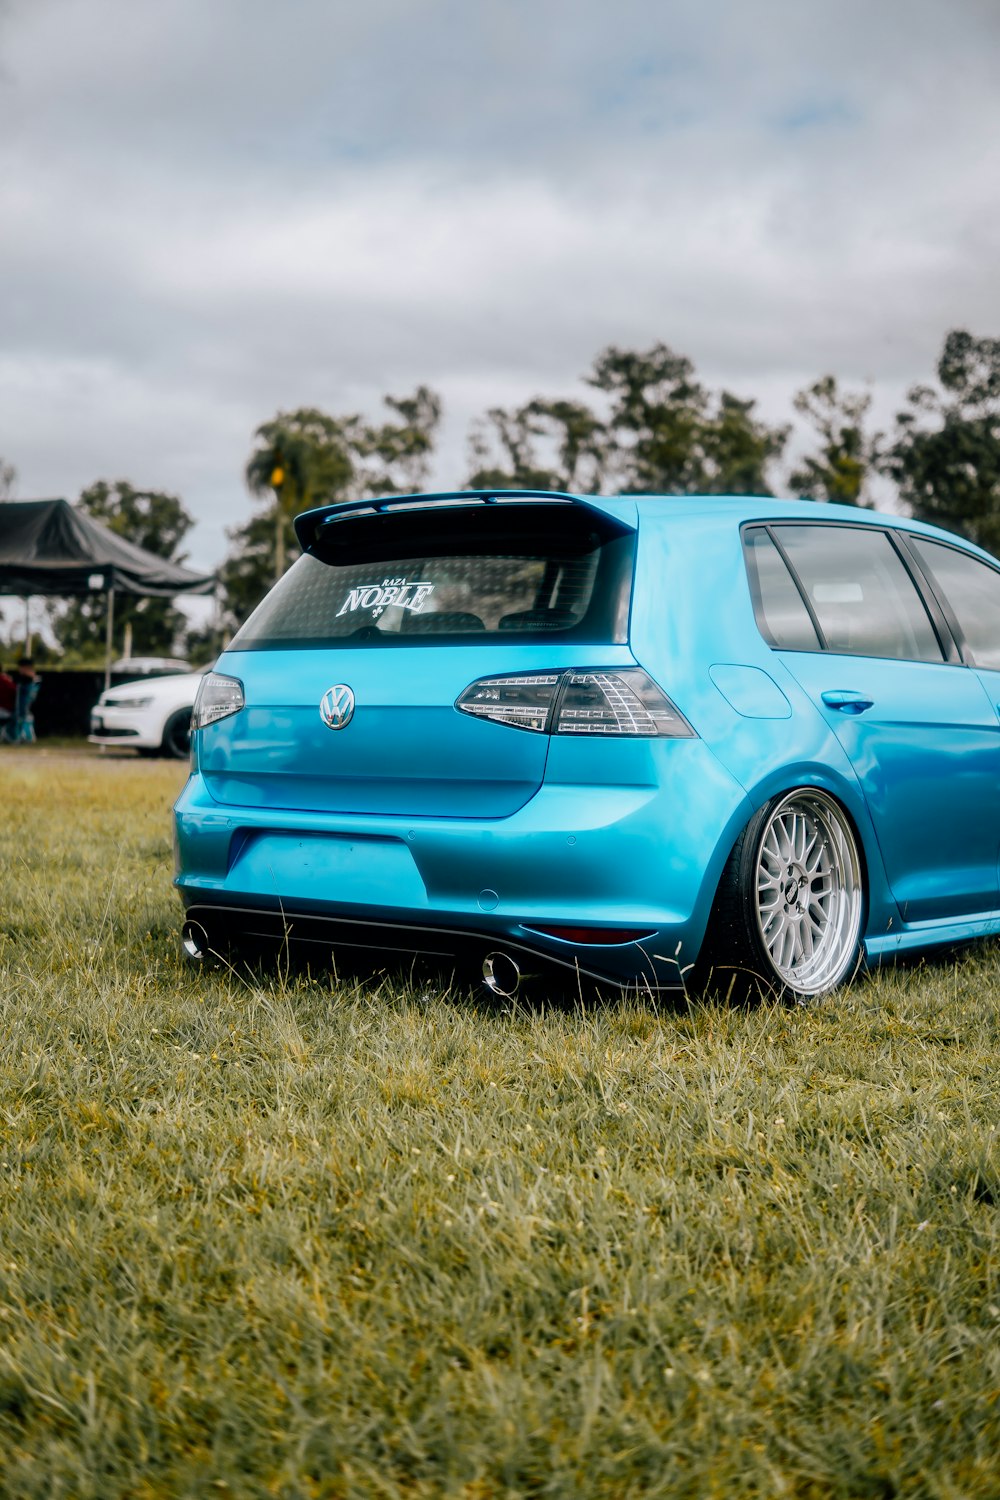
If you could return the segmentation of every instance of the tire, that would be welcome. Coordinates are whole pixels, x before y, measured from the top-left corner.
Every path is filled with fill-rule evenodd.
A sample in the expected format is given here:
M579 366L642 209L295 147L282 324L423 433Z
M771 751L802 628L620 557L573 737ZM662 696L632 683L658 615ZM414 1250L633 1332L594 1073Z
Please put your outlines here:
M733 849L721 879L703 951L695 971L696 983L741 1000L756 993L786 997L804 1002L831 991L855 973L861 961L861 942L866 904L863 868L856 836L844 810L831 796L815 788L800 788L772 800L753 816Z
M190 733L192 708L174 712L165 725L162 742L162 752L165 756L176 759L186 759L190 752Z

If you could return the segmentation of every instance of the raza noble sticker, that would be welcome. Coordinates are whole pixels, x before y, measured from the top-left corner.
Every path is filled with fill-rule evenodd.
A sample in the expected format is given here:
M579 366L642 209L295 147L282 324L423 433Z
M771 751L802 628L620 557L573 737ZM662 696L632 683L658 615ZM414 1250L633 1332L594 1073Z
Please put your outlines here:
M338 618L348 613L370 610L373 618L378 618L386 608L393 606L418 613L434 590L435 584L425 581L409 581L404 578L387 578L376 584L366 584L350 589L345 600L337 614Z

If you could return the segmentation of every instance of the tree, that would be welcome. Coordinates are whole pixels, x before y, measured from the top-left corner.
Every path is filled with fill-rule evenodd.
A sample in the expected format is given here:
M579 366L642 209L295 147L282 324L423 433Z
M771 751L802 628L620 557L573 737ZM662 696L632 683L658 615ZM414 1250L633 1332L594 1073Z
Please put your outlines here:
M315 409L305 408L282 414L257 428L255 436L257 444L246 466L245 477L252 495L274 497L270 508L274 534L273 562L275 582L284 573L289 542L294 543L290 522L296 513L339 497L350 484L354 470L350 450L361 422L356 416L337 420Z
M384 403L398 418L364 428L358 451L355 482L359 494L383 494L395 491L415 492L427 485L435 437L442 413L441 399L427 387L419 386L412 396L403 398L385 396Z
M123 479L112 483L100 480L81 493L77 506L122 537L167 560L182 564L186 559L178 548L194 522L178 497L164 492L139 490ZM171 655L186 626L186 618L169 599L123 595L116 597L115 616L116 634L124 635L126 625L132 625L132 652L139 655ZM106 625L106 601L104 595L90 595L54 607L52 613L56 636L65 650L85 653L103 650Z
M608 436L605 426L588 407L579 401L536 399L512 411L494 407L474 427L470 439L470 459L475 466L467 481L472 489L517 488L593 492L601 489L608 460ZM540 443L551 463L547 467L539 450ZM499 446L499 463L493 456Z
M808 419L820 439L819 451L806 456L789 477L789 486L795 494L812 499L850 504L870 508L866 484L870 474L877 470L881 451L881 434L867 434L864 421L871 406L871 394L840 392L835 377L827 375L793 397L795 411Z
M253 516L244 526L229 530L228 535L234 546L225 559L219 571L219 583L226 623L234 630L249 616L274 582L276 512L274 508ZM285 527L286 547L294 547L294 537L288 517L282 512L281 519Z
M229 624L240 624L284 571L288 560L297 547L292 521L299 512L321 505L361 496L417 488L425 479L442 408L438 396L422 385L408 398L385 397L385 404L394 415L382 423L368 423L359 415L334 417L311 407L283 413L256 429L254 449L245 469L250 492L267 500L266 509L228 534L235 546L219 572Z
M712 397L695 378L693 362L659 342L646 352L607 348L596 358L588 383L607 397L608 413L602 418L583 402L538 398L515 410L493 408L473 429L469 448L474 466L469 482L476 487L517 487L596 491L609 482L616 488L643 493L758 493L768 488L767 470L784 448L788 429L768 426L754 416L755 403L723 391Z
M0 500L12 498L16 487L17 471L14 465L4 461L0 456Z
M1000 339L974 337L964 330L949 331L936 369L940 390L921 385L908 393L909 409L897 415L894 442L884 461L884 471L896 481L901 499L914 516L952 529L993 552L1000 551Z
M611 407L608 425L613 440L612 466L623 489L641 493L761 493L769 490L768 466L782 453L789 429L769 426L753 416L755 401L740 399L725 390L713 398L695 378L693 362L659 342L647 351L631 351L610 347L597 357L589 383L607 395Z

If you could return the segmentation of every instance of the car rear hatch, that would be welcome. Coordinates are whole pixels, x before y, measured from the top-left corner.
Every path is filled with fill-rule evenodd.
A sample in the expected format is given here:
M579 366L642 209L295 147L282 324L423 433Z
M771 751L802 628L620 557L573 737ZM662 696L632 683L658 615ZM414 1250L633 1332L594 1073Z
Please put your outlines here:
M357 814L498 818L511 814L535 794L543 779L549 738L456 710L456 699L479 678L568 667L596 658L628 661L626 641L635 538L634 521L573 497L508 494L410 497L324 508L298 519L304 553L244 625L216 669L242 682L246 707L197 733L199 768L214 799L229 806Z

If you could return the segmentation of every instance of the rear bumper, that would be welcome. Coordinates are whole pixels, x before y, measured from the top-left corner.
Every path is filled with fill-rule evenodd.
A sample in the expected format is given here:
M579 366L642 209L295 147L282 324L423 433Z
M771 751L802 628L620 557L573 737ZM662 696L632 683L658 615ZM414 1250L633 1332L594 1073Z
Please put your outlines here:
M681 990L684 984L678 969L665 976L656 972L632 943L619 949L575 948L565 943L565 954L554 953L527 931L514 939L508 933L340 917L315 912L194 902L185 910L185 930L193 926L205 948L223 957L232 948L261 947L276 953L287 949L307 958L314 955L321 964L329 961L331 954L376 956L387 964L422 955L472 980L480 975L486 957L499 950L513 958L525 979L546 972L622 988L637 985L657 993ZM608 973L607 953L620 950L627 959L624 972ZM588 961L588 951L597 957Z
M415 953L481 962L484 953L498 947L611 984L673 990L683 984L683 971L697 958L722 865L748 815L745 795L700 741L678 741L671 772L654 785L591 785L545 782L537 794L513 815L499 819L404 818L222 806L211 797L199 773L191 775L175 807L178 890L189 917L228 940L248 938ZM638 942L579 943L539 933L538 926L559 925L641 929L651 935Z

